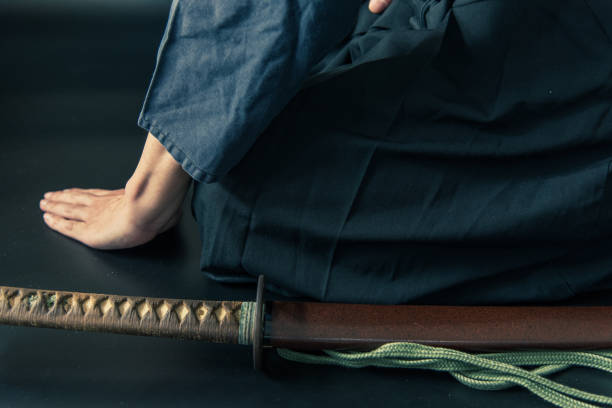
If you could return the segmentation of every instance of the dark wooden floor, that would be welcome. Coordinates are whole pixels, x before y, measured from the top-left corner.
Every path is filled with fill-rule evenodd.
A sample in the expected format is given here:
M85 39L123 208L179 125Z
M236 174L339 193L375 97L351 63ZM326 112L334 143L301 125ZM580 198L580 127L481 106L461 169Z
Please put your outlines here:
M144 247L126 251L104 252L90 250L45 228L37 204L44 191L67 187L121 188L135 166L145 135L135 124L160 39L169 2L69 2L65 3L27 0L18 8L0 4L0 227L0 283L5 285L182 298L253 299L255 288L226 286L207 280L199 270L199 236L188 210L179 227ZM269 357L270 373L266 376L252 371L249 348L150 338L0 326L0 406L229 406L265 405L271 407L349 406L482 407L543 407L547 405L523 390L485 392L468 389L444 374L416 371L372 369L355 370L297 365ZM563 382L598 392L611 391L610 379L580 368L555 376ZM610 302L611 297L602 295L600 300Z

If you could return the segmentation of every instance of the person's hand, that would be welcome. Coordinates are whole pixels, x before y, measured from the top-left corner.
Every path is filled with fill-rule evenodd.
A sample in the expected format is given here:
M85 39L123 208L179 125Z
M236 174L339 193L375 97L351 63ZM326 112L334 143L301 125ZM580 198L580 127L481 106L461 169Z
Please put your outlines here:
M373 13L377 14L381 13L391 4L392 0L370 0L369 5L369 10Z
M44 220L47 225L58 232L96 249L116 249L134 247L152 240L155 236L173 226L177 223L180 217L180 208L173 208L169 211L165 205L139 203L131 199L124 189L116 190L82 189L73 188L66 190L46 193L39 207L45 212Z
M40 207L44 212L44 221L52 229L96 249L116 249L134 247L150 241L157 235L174 226L180 219L182 204L190 183L190 178L157 140L153 136L149 135L140 161L136 170L124 189L116 190L84 189L70 189L46 193L40 203Z

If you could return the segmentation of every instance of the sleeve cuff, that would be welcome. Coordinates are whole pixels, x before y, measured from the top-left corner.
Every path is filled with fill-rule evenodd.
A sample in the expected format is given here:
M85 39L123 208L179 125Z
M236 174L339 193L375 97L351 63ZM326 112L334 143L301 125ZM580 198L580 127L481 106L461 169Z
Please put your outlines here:
M204 169L198 167L192 159L178 146L173 142L171 137L159 127L141 115L138 120L138 126L151 133L165 148L176 161L180 164L184 171L190 175L195 181L203 183L208 183L215 182L219 177Z

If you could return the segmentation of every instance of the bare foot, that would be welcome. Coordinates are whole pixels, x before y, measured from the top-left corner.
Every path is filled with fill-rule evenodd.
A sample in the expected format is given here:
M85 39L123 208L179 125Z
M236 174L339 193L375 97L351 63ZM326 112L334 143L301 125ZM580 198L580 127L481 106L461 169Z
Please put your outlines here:
M52 229L91 247L99 249L117 249L134 247L150 241L157 235L177 224L180 218L182 205L191 180L179 165L153 136L149 135L140 161L136 170L124 189L115 190L85 189L76 188L45 193L44 197L40 202L40 207L44 212L44 221Z

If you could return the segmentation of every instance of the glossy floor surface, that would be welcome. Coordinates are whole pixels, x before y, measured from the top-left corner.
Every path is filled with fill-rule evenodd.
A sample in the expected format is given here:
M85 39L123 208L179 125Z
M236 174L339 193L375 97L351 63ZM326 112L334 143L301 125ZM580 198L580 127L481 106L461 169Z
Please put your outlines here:
M86 248L45 228L37 203L45 191L73 186L109 188L120 188L136 165L145 135L135 124L162 32L169 3L165 0L154 2L55 2L30 1L0 3L0 115L2 148L0 154L0 281L2 285L161 297L250 300L254 297L255 287L221 285L206 279L199 269L199 236L188 210L179 227L142 248L104 253ZM205 344L189 341L15 327L0 327L0 406L256 406L281 407L339 406L440 407L544 407L548 405L521 389L496 392L472 391L445 374L387 369L348 369L298 365L269 356L267 376L252 371L250 349L239 346ZM586 370L572 369L554 377L567 384L598 392L612 393L611 378ZM574 301L580 303L612 304L609 294L602 293Z

